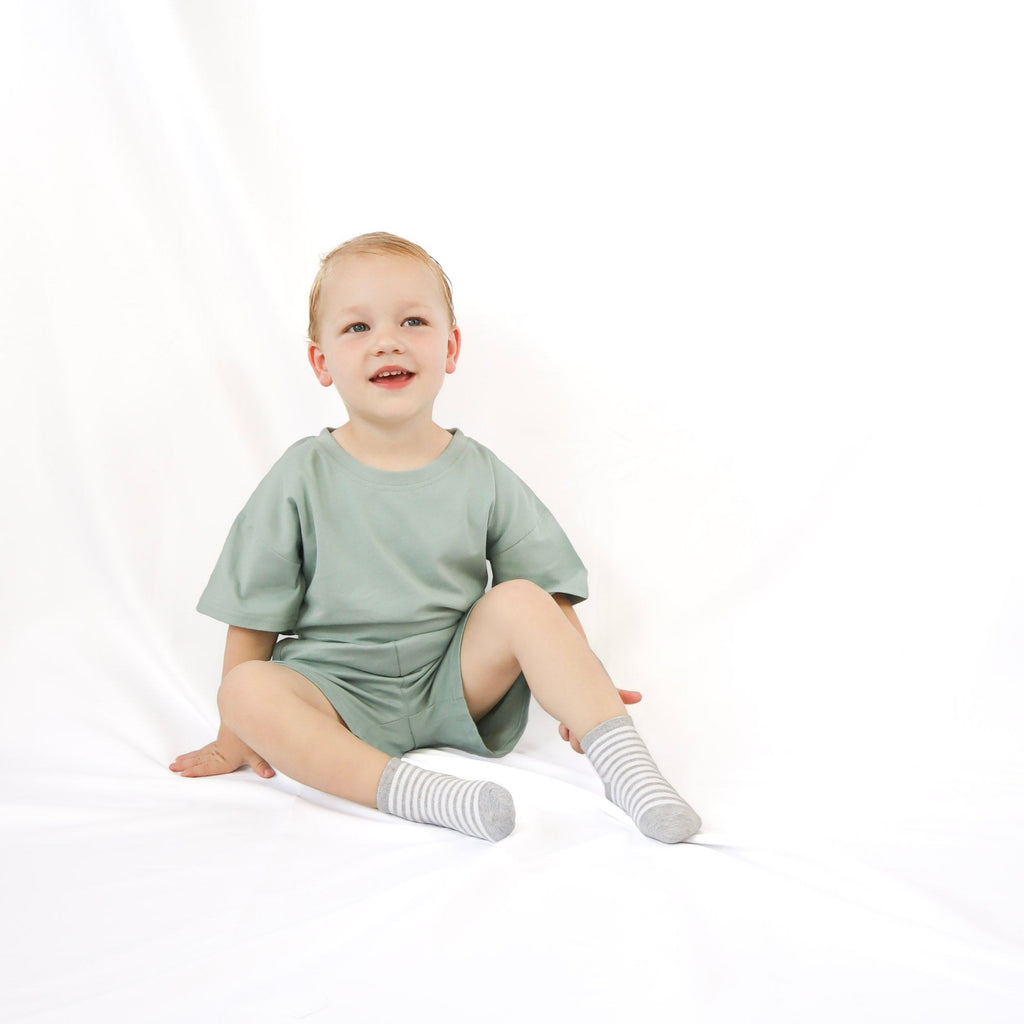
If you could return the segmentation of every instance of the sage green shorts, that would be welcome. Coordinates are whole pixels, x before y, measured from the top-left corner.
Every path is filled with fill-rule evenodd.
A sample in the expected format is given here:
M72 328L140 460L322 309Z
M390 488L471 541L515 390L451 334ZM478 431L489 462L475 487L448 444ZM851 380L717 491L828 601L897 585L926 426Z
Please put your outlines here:
M527 723L530 692L521 674L501 701L478 722L473 721L465 701L460 664L461 644L468 612L454 628L387 643L355 644L305 638L285 638L276 643L271 660L299 672L323 692L351 732L374 747L396 757L416 748L446 746L487 757L502 757L511 751L522 735Z

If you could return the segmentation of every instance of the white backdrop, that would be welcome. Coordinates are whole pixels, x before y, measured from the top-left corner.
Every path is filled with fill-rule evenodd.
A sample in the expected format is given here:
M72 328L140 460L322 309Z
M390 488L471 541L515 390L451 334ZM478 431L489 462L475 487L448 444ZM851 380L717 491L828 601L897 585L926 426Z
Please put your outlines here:
M618 682L646 693L634 715L665 771L704 816L708 837L793 843L836 839L965 916L1019 983L1024 903L1019 871L1024 836L1021 401L1021 40L1008 3L720 4L521 2L498 9L473 3L33 0L0 5L3 430L3 759L11 820L30 836L63 820L73 779L101 780L109 801L138 785L206 786L161 776L168 761L212 735L223 629L192 610L235 514L270 463L293 441L344 419L336 393L319 389L304 358L305 301L319 255L355 233L387 229L421 242L452 277L465 350L436 416L494 448L555 511L591 570L592 599L580 609L593 644ZM527 747L559 777L590 781L538 712ZM220 801L250 791L236 776ZM21 1010L59 1012L25 995Z

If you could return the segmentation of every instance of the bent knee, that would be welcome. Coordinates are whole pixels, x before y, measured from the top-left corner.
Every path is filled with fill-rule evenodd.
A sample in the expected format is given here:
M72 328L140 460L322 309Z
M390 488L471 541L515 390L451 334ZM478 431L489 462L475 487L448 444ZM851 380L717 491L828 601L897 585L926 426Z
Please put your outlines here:
M537 600L542 599L553 600L550 594L540 586L527 579L512 579L494 585L487 595L494 597L500 597L505 600Z
M527 579L513 579L495 585L484 597L492 611L516 617L532 611L546 612L557 609L557 605L551 595L541 587Z
M284 702L299 700L345 725L323 692L306 677L281 664L262 660L253 660L239 663L223 677L217 699L222 721L237 720L239 715L255 710L276 714Z
M218 708L223 719L231 716L253 698L257 688L261 670L267 663L263 661L246 661L238 664L224 675L217 696Z

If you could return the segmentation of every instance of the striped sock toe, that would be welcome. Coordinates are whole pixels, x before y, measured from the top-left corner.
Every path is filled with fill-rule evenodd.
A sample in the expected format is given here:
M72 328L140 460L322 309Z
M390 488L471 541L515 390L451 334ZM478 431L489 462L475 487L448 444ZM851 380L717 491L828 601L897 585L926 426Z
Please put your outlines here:
M629 716L621 716L600 724L582 738L581 745L605 785L606 796L629 815L643 834L665 843L680 843L697 833L701 827L701 819L663 777Z
M515 810L511 795L507 790L495 783L478 780L467 780L423 769L399 758L393 758L386 767L378 787L377 804L380 810L408 820L447 827L475 837L495 842L507 837L515 827Z

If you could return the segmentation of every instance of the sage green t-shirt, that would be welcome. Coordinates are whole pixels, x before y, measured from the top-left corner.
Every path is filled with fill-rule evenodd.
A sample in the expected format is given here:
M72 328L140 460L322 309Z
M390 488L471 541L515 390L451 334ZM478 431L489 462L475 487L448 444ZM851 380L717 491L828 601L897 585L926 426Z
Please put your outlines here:
M432 463L411 471L389 472L364 465L345 452L326 429L291 446L263 479L234 522L210 580L198 604L198 611L229 624L322 641L334 641L360 648L453 629L488 586L488 562L494 583L527 578L546 590L580 600L587 597L587 571L559 525L530 489L486 448L455 429L447 449Z

